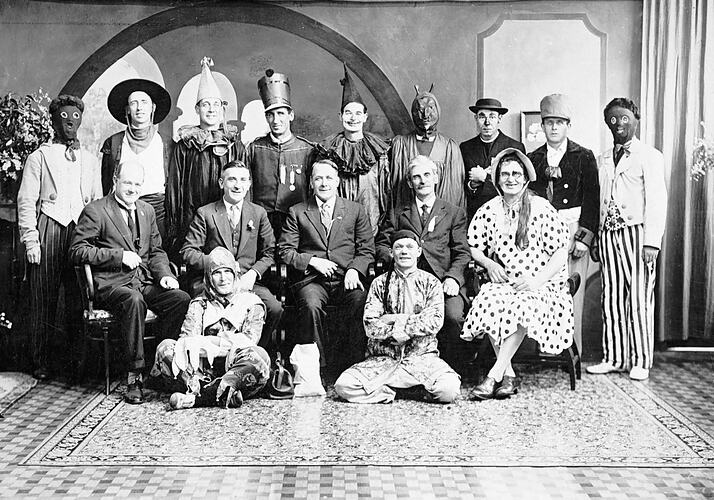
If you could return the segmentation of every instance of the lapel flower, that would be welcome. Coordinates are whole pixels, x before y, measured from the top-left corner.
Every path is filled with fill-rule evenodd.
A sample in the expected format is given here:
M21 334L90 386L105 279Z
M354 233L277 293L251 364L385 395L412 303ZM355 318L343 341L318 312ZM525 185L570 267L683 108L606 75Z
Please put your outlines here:
M427 227L427 232L432 232L434 229L436 222L437 218L435 215L430 221Z
M248 231L253 231L255 226L253 221L252 219L248 221L247 226L246 226Z

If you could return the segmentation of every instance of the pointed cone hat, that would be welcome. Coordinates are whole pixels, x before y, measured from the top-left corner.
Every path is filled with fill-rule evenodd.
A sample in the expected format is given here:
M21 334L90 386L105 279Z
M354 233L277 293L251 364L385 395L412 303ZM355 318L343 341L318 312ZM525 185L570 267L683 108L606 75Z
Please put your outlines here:
M215 98L223 101L220 91L212 74L210 67L214 65L212 59L208 57L204 57L201 61L202 70L198 88L196 104L200 103L204 99Z
M348 72L346 64L343 63L344 67L344 78L339 81L343 87L341 110L343 110L348 103L353 102L361 103L366 109L366 106Z

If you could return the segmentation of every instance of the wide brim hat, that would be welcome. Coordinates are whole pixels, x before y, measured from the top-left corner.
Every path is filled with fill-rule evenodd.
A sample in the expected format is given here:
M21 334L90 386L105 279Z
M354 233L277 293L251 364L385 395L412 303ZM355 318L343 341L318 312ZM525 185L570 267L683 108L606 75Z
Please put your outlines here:
M154 124L159 123L165 119L171 109L171 98L168 92L162 86L155 82L144 79L131 79L118 83L110 92L107 99L107 104L109 111L114 118L121 123L127 124L126 109L129 95L133 92L140 91L145 92L152 100L156 107L154 112L153 121Z
M506 148L498 153L492 160L491 165L491 179L500 195L502 194L499 186L498 185L499 172L500 172L499 164L502 158L510 154L515 154L521 161L525 168L529 182L535 182L537 177L535 170L531 161L523 152L515 148Z
M496 111L503 115L507 113L508 109L504 107L500 101L496 99L492 98L482 98L477 100L473 106L469 106L469 110L475 114L477 113L479 109L487 109Z

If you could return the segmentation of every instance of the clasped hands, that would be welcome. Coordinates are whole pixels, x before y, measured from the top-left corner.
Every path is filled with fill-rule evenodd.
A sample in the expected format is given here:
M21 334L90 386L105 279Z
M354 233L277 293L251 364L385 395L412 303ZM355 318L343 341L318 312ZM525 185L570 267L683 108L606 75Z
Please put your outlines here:
M328 278L332 278L339 268L337 264L331 260L312 256L308 264L310 266L324 276ZM358 271L351 268L345 273L344 282L344 286L346 290L351 290L358 289L364 290L364 287L360 280Z
M521 277L510 280L504 268L496 262L492 261L484 266L488 272L489 278L493 283L510 283L516 292L525 291L534 291L543 286L534 277Z

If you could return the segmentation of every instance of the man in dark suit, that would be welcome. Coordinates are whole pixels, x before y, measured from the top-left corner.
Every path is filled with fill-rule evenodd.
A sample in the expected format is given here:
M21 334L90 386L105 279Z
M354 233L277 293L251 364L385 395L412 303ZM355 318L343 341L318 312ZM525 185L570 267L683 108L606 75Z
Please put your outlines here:
M280 257L288 266L291 285L298 309L296 344L290 358L296 370L296 395L324 394L319 377L319 352L317 342L322 343L326 304L330 302L342 305L346 314L344 324L349 325L345 359L339 371L364 358L365 338L362 316L366 296L364 282L369 264L374 261L374 239L369 220L363 207L359 204L336 196L339 180L337 166L329 160L320 160L313 165L309 182L315 195L290 208L278 245ZM309 380L303 381L303 374L307 375Z
M283 312L282 305L276 298L260 281L274 263L275 237L265 209L244 199L251 186L250 171L242 161L233 161L224 166L219 183L223 192L223 198L199 208L189 228L181 253L182 258L189 268L188 286L190 295L194 297L203 291L203 275L208 262L208 256L215 247L224 247L231 251L239 267L241 289L253 291L264 303L267 311L263 334L259 345L265 347L269 344L272 333L277 327Z
M143 404L142 371L145 366L143 343L147 307L159 316L164 338L177 337L190 301L189 295L178 289L178 282L170 270L168 258L162 248L153 207L139 199L144 176L142 165L129 162L120 164L114 176L114 192L87 205L79 218L69 252L70 259L75 265L90 264L93 268L97 305L107 309L119 318L121 330L125 336L128 367L128 388L124 399L131 404Z
M417 267L435 276L442 282L444 291L444 324L438 335L439 349L443 358L458 371L463 371L465 363L468 345L460 338L465 310L469 304L466 294L464 272L471 258L466 233L466 214L464 210L436 197L435 189L439 180L437 166L426 156L416 156L408 165L408 182L415 195L415 200L398 208L394 217L388 217L378 233L376 241L378 259L390 262L391 236L395 231L407 229L419 234L422 253L418 260Z
M494 184L491 180L490 168L492 159L501 151L510 147L516 148L525 154L526 152L524 145L500 131L500 125L502 118L508 111L499 100L491 98L480 98L474 105L468 107L473 114L477 125L478 135L460 144L460 148L466 171L467 216L469 221L481 206L497 195Z

